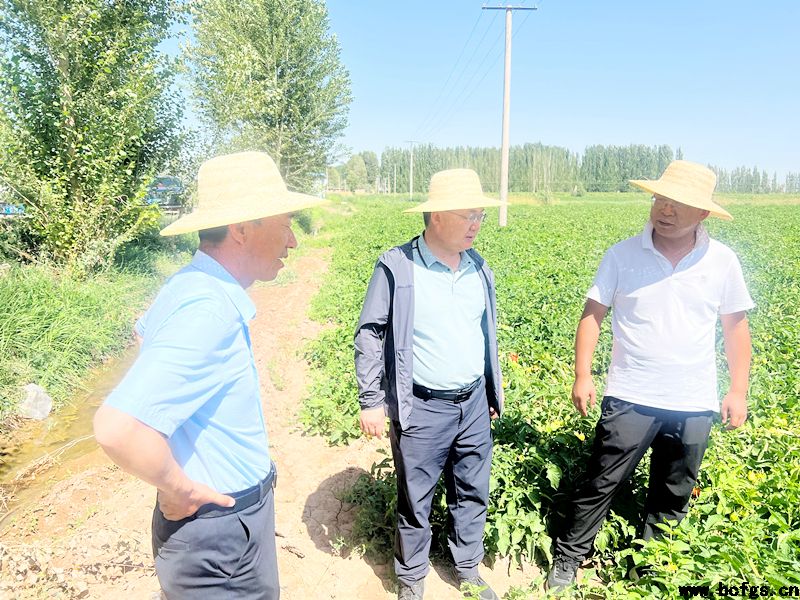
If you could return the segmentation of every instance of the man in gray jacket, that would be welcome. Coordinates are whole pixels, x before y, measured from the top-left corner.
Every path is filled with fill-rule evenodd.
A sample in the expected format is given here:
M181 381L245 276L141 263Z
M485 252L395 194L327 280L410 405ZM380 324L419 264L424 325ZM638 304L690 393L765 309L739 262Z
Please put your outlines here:
M478 567L483 558L483 535L487 511L492 445L490 421L502 412L502 391L497 349L494 275L480 255L471 247L485 217L484 207L502 204L483 195L477 173L467 169L452 169L432 175L428 201L405 212L423 212L425 233L384 253L378 260L368 288L355 336L355 360L361 410L360 425L365 435L383 436L387 414L390 420L390 439L398 483L395 565L401 600L421 600L429 567L431 503L437 483L444 470L450 521L448 540L460 586L479 586L481 598L491 600L498 597L479 575Z

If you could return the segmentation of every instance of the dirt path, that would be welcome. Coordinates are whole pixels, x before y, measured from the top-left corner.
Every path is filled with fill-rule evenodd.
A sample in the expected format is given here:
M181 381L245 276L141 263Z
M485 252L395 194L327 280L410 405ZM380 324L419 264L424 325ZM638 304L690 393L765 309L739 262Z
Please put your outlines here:
M289 262L281 284L258 286L251 293L259 311L251 330L258 370L260 374L272 456L278 466L279 478L276 494L276 523L282 595L286 600L329 599L381 600L395 597L391 564L373 564L359 556L342 557L337 551L337 539L350 533L354 509L339 500L343 491L382 457L376 450L389 447L387 440L360 440L347 447L330 447L319 437L303 435L297 424L297 414L310 378L300 349L318 334L322 326L306 317L310 300L320 285L327 269L328 253L314 249ZM116 468L98 449L43 476L49 480L35 499L4 522L0 534L0 598L126 598L151 600L159 597L159 586L152 567L149 530L154 490ZM426 581L426 597L447 600L461 597L451 581L446 565L435 565ZM483 567L483 574L501 596L511 585L523 585L530 577L500 561L493 570Z

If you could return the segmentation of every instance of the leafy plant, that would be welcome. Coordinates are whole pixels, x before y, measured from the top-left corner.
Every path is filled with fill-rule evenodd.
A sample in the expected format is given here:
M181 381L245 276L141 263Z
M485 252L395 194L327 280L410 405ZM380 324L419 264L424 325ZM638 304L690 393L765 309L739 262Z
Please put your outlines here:
M647 482L647 458L617 499L595 542L593 566L573 594L581 598L677 597L679 585L713 585L744 580L774 586L800 584L800 436L793 426L800 421L800 274L800 217L795 206L732 205L735 222L707 222L712 234L738 252L757 308L749 315L754 349L750 395L750 417L736 432L714 426L689 514L678 527L666 527L664 538L646 543L636 539ZM567 516L569 499L584 471L598 412L580 418L570 403L574 333L592 277L606 247L641 230L647 219L648 206L642 195L592 194L546 206L513 206L509 226L501 230L488 218L475 245L496 273L499 317L498 334L506 397L506 413L493 427L495 444L485 544L488 556L504 554L548 566L552 541ZM314 316L333 325L311 348L308 355L319 376L303 411L305 426L342 444L359 435L357 395L352 360L352 336L370 274L378 254L422 231L421 221L398 213L409 203L384 197L354 200L355 215L328 228L334 251L328 280L314 303ZM361 482L351 501L361 505L370 527L363 534L375 548L389 548L394 529L394 481L387 461ZM592 368L600 392L610 356L611 335L606 321ZM440 490L433 509L434 550L446 554L444 505ZM635 584L627 578L631 566L649 567L648 574ZM514 590L510 597L538 597L539 578L528 590ZM726 363L719 347L720 388L727 386Z
M17 258L28 258L32 251L84 273L96 267L109 265L117 248L157 223L159 211L140 202L153 175L178 153L182 139L179 131L180 107L174 91L168 89L175 68L156 49L171 27L182 14L182 5L172 0L147 0L117 3L94 0L56 3L45 0L26 1L0 0L0 182L11 189L16 201L25 203L29 246Z

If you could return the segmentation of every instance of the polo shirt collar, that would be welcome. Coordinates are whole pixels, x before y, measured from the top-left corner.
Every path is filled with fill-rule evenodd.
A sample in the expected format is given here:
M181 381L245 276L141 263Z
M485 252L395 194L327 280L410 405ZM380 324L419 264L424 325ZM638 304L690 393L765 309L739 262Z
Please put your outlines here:
M430 268L436 262L449 269L449 267L440 261L432 252L424 239L424 235L420 234L418 238L418 247L420 256L426 268ZM473 264L473 261L467 252L463 251L460 254L460 259L459 270L464 269Z
M655 252L652 236L654 228L651 221L648 220L644 227L641 237L643 249L649 250ZM692 251L708 244L710 239L707 231L703 224L699 223L696 230L696 240Z
M190 264L194 268L212 277L217 280L245 322L252 320L255 316L256 312L256 308L253 302L244 289L232 275L217 261L209 255L198 249L195 254Z

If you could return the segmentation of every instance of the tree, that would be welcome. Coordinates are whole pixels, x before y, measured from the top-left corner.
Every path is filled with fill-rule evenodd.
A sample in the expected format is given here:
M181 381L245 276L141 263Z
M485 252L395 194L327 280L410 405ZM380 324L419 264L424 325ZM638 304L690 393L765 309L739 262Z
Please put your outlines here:
M377 155L371 151L364 151L360 153L365 164L366 170L366 179L368 185L373 191L375 187L379 173L379 165Z
M358 154L354 154L348 161L346 167L346 181L348 189L353 192L360 189L364 189L367 183L367 169L362 156Z
M0 0L0 110L5 133L0 138L0 174L26 204L32 249L60 262L88 270L109 261L118 247L158 220L158 211L141 203L148 182L180 148L180 105L169 89L174 68L156 49L180 14L180 7L171 0L141 0L121 2L102 0L74 0L66 3L49 0Z
M340 49L336 37L330 34L326 6L322 0L197 0L193 10L196 42L188 48L194 86L202 114L216 130L219 145L228 149L255 149L268 152L276 162L287 183L294 188L307 191L325 172L326 165L333 161L335 143L344 130L351 96L349 74L340 61Z
M328 180L328 184L327 188L330 190L339 190L342 186L341 177L337 168L333 167L328 167L327 172Z

